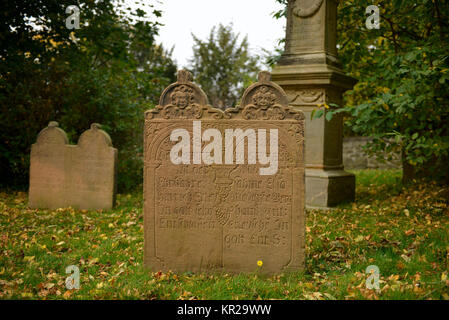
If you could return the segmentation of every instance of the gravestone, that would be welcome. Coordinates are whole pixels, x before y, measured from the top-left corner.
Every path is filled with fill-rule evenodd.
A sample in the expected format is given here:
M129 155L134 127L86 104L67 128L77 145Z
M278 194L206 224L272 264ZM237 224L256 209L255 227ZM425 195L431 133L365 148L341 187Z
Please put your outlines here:
M287 10L287 21L285 51L273 72L273 81L280 85L285 91L288 97L289 105L304 112L306 123L305 137L306 143L305 157L306 175L306 204L311 207L331 207L343 202L353 201L355 196L355 176L344 170L342 154L343 136L343 119L342 114L336 114L330 122L323 117L311 120L311 115L314 110L321 109L327 111L324 106L334 104L342 106L342 94L347 90L351 90L356 80L344 74L337 56L337 8L338 2L334 0L289 0Z
M207 103L207 97L199 87L191 82L191 75L186 71L178 71L178 81L164 90L157 108L146 112L144 152L144 230L145 234L144 265L153 270L194 271L252 272L259 269L266 273L276 273L288 270L296 270L304 268L305 215L304 210L304 156L303 151L304 117L302 113L289 107L285 94L281 88L270 81L270 73L264 72L259 73L259 81L246 90L239 106L224 111L210 107Z
M69 145L66 133L60 128L57 122L50 122L49 126L41 131L31 149L30 168L29 206L33 208L46 208L51 209L64 208L69 206L80 209L111 209L115 203L117 151L112 145L109 135L101 129L100 124L92 124L90 129L86 131L80 136L78 146Z

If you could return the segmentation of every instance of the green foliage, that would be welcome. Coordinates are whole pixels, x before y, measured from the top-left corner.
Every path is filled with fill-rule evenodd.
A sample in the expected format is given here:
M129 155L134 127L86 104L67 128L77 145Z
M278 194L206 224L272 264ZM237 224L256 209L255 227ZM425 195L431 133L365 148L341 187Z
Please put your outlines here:
M211 104L217 108L224 109L228 107L234 107L243 93L244 89L256 80L256 74L258 70L257 62L257 58L250 55L246 36L240 43L238 34L234 34L232 30L232 25L228 26L224 26L220 24L218 28L214 27L211 31L209 37L206 41L202 41L192 34L195 43L193 49L194 53L193 57L190 61L192 71L196 81L207 94Z
M34 1L8 2L2 9L4 13L0 26L0 98L1 118L0 167L1 185L26 187L28 180L30 145L35 142L38 132L52 120L58 121L69 137L72 143L76 143L80 134L91 126L92 122L100 123L111 136L114 146L119 149L119 191L136 187L142 180L142 148L143 112L158 102L160 93L167 85L174 81L176 68L171 58L171 54L156 44L154 39L159 27L156 19L161 13L150 4L141 4L141 9L132 11L116 1L77 1L80 11L80 29L66 29L67 8L73 1L32 0Z
M449 156L449 128L447 124L449 120L449 53L449 7L444 1L432 0L406 1L402 0L384 1L369 2L380 7L380 29L368 30L365 25L366 17L365 10L368 5L366 1L358 0L340 1L338 16L338 31L339 57L346 72L360 81L353 90L346 93L344 109L330 111L326 113L329 117L338 112L346 112L349 116L346 124L357 134L375 137L368 150L373 153L402 151L406 176L423 175L437 179L441 178L449 180L449 172L446 167ZM286 4L286 0L276 0L281 3ZM276 16L281 16L284 12L278 12Z
M237 275L222 274L149 272L143 268L144 237L142 208L143 204L142 193L118 195L118 207L105 211L81 211L68 208L53 210L34 210L27 207L26 193L0 193L0 299L322 299L449 299L449 232L448 189L425 183L401 190L401 170L364 170L355 172L357 179L357 201L326 213L316 210L308 211L306 225L306 268L304 272L294 272L271 276L261 275L255 261L254 273ZM65 286L65 267L76 264L80 270L80 290L67 290ZM370 264L380 267L380 292L365 288L366 269Z

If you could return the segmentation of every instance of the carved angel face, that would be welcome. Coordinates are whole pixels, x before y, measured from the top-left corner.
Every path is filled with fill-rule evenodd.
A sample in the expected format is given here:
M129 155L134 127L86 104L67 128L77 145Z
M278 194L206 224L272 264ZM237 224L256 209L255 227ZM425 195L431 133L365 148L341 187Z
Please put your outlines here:
M186 108L191 102L193 98L193 94L191 91L191 89L186 86L181 86L177 88L176 88L172 94L171 96L172 104L182 109Z
M262 86L253 97L253 104L260 107L265 108L266 108L275 104L276 100L276 95L271 92L268 87L264 86Z

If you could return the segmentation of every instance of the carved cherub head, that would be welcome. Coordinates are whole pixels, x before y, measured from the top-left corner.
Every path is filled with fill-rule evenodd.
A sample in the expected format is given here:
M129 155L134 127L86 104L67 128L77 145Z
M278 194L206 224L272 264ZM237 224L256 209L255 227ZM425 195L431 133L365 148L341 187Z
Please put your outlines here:
M276 103L276 95L270 91L270 89L266 86L261 86L257 91L252 98L253 102L253 104L264 109L273 105Z
M171 95L171 100L172 104L182 109L186 108L188 106L193 103L194 99L194 93L192 89L185 85L182 85L174 89L173 93Z

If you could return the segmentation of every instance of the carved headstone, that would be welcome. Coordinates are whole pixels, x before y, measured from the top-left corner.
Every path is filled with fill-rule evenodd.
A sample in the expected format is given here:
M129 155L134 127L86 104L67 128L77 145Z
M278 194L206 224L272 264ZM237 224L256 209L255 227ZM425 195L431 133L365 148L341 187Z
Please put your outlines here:
M117 150L112 147L112 143L108 134L102 130L100 124L92 124L90 129L86 131L80 136L78 145L74 146L68 144L68 140L65 132L59 128L57 122L50 122L49 126L39 133L36 144L32 145L31 154L29 204L31 208L46 208L53 209L71 206L80 209L111 209L115 203Z
M144 264L152 270L202 271L252 272L260 268L257 263L262 260L262 271L268 273L302 269L304 265L304 246L305 226L304 203L304 155L303 151L304 115L288 106L286 95L280 87L270 81L270 73L264 72L259 73L259 81L248 88L245 92L240 106L223 111L207 106L207 98L201 89L191 82L190 73L180 70L177 82L171 85L164 91L156 108L146 112L144 156L144 229L145 235Z

